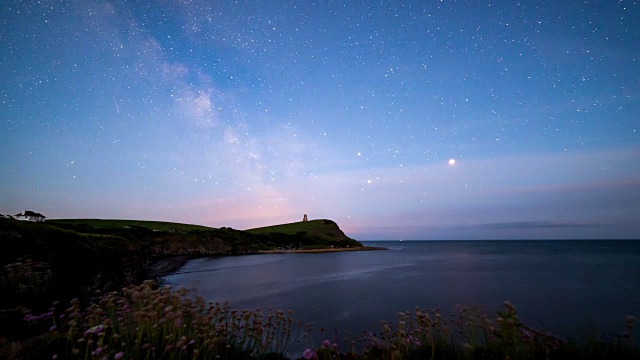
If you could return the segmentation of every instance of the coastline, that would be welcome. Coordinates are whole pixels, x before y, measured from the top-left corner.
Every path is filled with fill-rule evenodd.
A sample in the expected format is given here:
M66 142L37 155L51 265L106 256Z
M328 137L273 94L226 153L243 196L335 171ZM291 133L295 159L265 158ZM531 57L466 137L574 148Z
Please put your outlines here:
M146 278L150 279L162 277L174 274L177 272L190 260L202 257L206 257L208 255L176 255L174 256L164 256L153 261L146 267ZM278 254L301 253L307 253L307 254L322 253L356 251L364 251L389 250L385 247L363 246L362 247L344 248L332 248L310 249L300 249L282 250L278 249L270 250L263 250L256 252L246 254L244 255L267 254ZM242 256L240 255L227 255L213 254L209 256Z
M330 248L308 249L292 249L288 250L282 249L266 250L262 250L257 253L261 254L275 254L298 253L323 253L336 252L359 251L389 250L383 247L365 246L360 247L340 248Z
M174 256L165 256L155 260L149 264L146 268L146 279L152 279L162 277L174 274L179 270L190 260L196 258L195 256L185 255L178 255Z

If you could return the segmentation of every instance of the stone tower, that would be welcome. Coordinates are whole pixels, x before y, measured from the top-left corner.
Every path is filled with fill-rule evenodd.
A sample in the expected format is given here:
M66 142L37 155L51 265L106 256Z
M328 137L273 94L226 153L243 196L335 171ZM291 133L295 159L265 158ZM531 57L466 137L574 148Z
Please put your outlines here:
M307 214L304 214L302 222L303 221L304 222L308 221L308 219Z

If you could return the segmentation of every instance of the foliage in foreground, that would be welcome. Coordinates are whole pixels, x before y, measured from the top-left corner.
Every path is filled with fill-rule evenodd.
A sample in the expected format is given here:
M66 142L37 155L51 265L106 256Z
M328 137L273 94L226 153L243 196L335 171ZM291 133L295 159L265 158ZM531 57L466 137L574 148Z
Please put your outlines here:
M27 312L23 319L31 325L32 336L25 340L6 341L0 353L0 358L15 356L28 358L127 359L171 359L226 358L230 359L264 357L270 354L285 354L290 340L291 328L293 324L292 316L281 311L271 311L264 313L260 310L232 310L227 304L205 303L201 297L192 298L185 289L173 291L168 287L156 288L154 281L147 281L141 285L128 287L119 292L103 294L97 293L94 301L83 311L77 299L72 300L71 305L62 311L55 305L46 312L35 315Z
M0 358L85 359L283 359L289 357L300 359L559 359L572 358L595 359L640 359L640 349L632 343L634 320L633 316L626 319L626 331L616 339L606 342L595 340L579 343L560 338L550 333L536 330L520 323L514 306L507 302L495 321L477 309L460 308L455 317L445 319L437 310L400 313L396 325L383 323L380 333L365 333L362 337L330 340L325 340L318 346L310 346L302 352L292 352L290 346L298 343L300 332L306 341L311 343L310 330L299 324L294 324L290 311L233 310L227 304L207 303L200 297L193 297L186 289L174 291L167 287L158 287L153 281L147 281L141 285L126 287L120 291L103 294L97 293L92 302L83 309L78 300L73 300L68 308L60 308L57 304L41 314L34 314L23 307L21 320L28 330L23 335L0 339Z

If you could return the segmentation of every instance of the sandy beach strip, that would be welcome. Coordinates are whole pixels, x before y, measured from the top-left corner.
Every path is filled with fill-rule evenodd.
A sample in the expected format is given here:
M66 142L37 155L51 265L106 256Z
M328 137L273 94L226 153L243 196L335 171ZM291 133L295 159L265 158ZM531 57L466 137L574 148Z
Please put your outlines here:
M336 248L328 248L306 249L286 249L262 250L258 253L265 254L275 254L298 253L324 253L335 252L358 251L386 250L388 249L381 247L364 246L362 247Z

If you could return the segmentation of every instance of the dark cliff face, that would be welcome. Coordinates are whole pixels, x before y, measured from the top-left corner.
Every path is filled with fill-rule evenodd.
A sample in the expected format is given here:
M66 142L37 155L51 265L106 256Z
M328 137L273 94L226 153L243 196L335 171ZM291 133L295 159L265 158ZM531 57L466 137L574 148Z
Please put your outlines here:
M231 254L233 248L230 244L219 238L212 235L207 235L193 236L177 234L173 234L166 236L157 238L150 244L149 251L151 255L158 256L185 255L220 255Z

